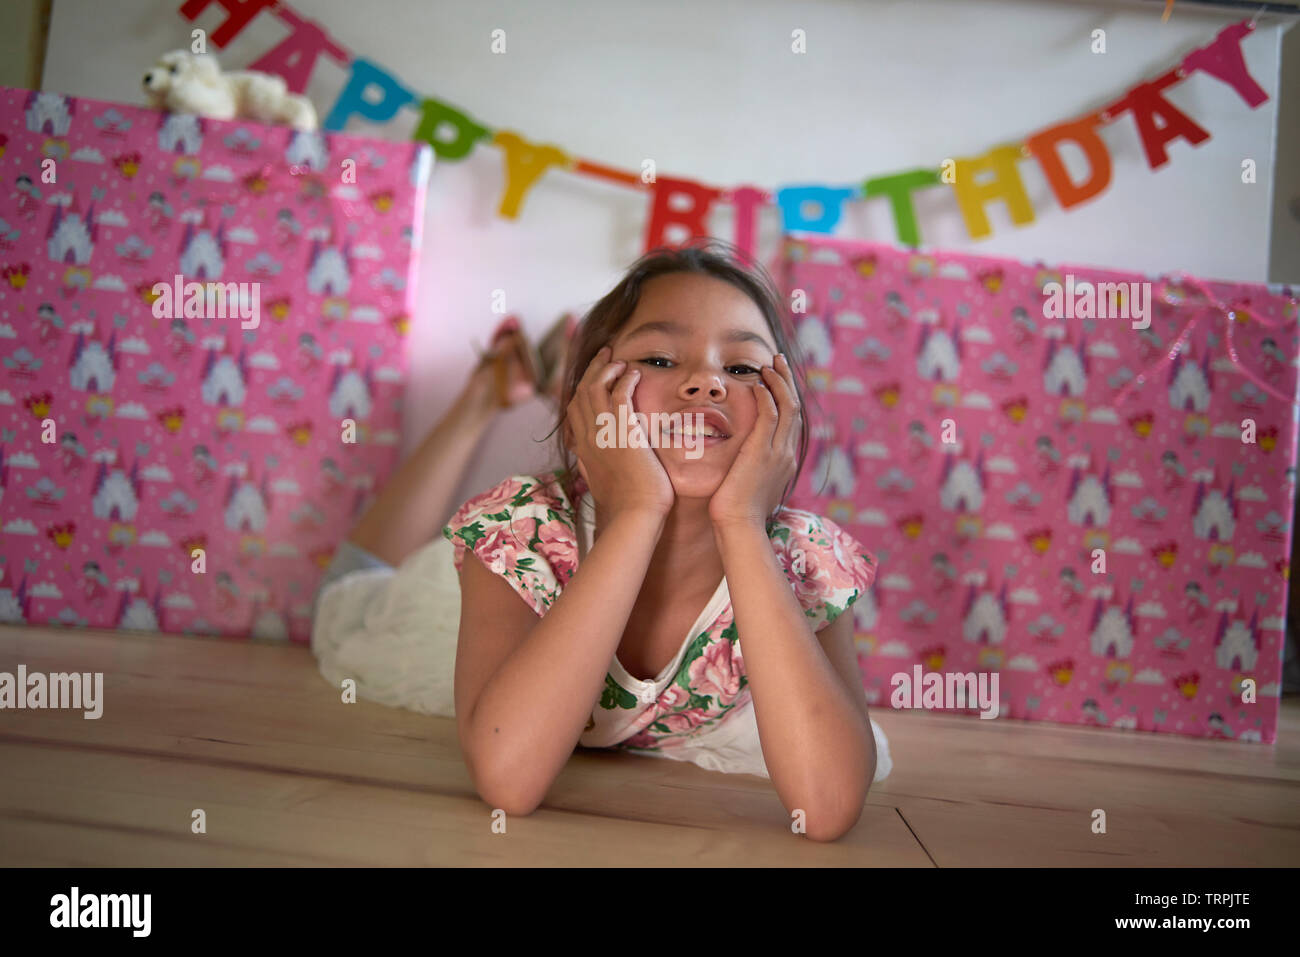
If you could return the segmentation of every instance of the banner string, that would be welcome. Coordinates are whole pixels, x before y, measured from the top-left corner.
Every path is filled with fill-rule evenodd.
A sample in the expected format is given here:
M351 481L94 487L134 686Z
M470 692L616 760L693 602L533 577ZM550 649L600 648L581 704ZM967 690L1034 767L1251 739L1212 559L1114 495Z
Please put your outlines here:
M276 16L293 30L312 28L328 41L320 49L345 67L359 60L355 52L339 42L318 25L304 17L283 0L240 0L238 7L255 6ZM656 192L656 187L643 181L641 174L604 165L565 152L565 161L553 164L555 169L599 179L644 191ZM1103 124L1113 121L1118 113L1123 111L1127 96L1108 105L1105 109L1088 114L1084 117L1095 117ZM1192 72L1183 66L1185 59L1157 79L1140 85L1145 87L1154 84L1163 89L1165 79L1184 80ZM708 202L735 202L734 195L743 188L717 187L718 195ZM181 9L182 14L192 21L205 4L196 0L188 0ZM1250 21L1243 20L1221 31L1220 36L1234 27L1244 26L1253 31L1256 23L1267 7L1262 7ZM772 205L775 199L774 191L760 188L762 195L759 205L766 206ZM1033 155L1026 142L1008 144L1017 148L1021 157L1028 158ZM503 132L475 118L471 118L474 124L488 134ZM252 14L245 16L227 38L226 42L240 31ZM232 14L237 7L236 0L218 0ZM708 191L713 188L700 180L682 180ZM486 143L505 150L504 146L489 136ZM1215 43L1195 52L1200 53L1214 49ZM675 184L680 178L666 178ZM820 229L811 229L815 232L826 232ZM854 195L858 199L870 197ZM516 202L523 202L520 196Z

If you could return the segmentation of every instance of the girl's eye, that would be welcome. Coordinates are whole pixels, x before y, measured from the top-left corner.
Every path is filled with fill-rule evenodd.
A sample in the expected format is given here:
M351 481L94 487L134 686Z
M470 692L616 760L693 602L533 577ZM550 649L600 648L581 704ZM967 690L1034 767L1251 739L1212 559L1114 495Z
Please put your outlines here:
M660 357L654 356L639 360L644 364L650 365L656 368L667 368L672 364L672 360L665 357ZM758 374L760 370L744 364L734 364L726 368L737 375L754 375ZM656 363L664 363L660 366Z

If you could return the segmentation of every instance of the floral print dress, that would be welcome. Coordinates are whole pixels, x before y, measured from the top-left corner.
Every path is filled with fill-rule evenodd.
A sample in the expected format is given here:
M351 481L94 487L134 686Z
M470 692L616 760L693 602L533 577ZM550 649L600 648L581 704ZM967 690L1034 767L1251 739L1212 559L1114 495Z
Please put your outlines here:
M582 747L616 748L637 753L690 760L706 768L768 775L759 745L741 645L725 578L686 635L676 657L653 679L634 678L613 656L603 690L578 743ZM516 474L463 504L442 531L454 547L454 568L460 572L468 549L491 571L503 577L540 617L554 604L592 544L594 507L589 492L578 478L579 509L575 510L560 484L559 471L536 476ZM783 507L766 526L771 544L814 631L819 631L844 612L875 581L876 558L831 520L807 511ZM872 722L877 744L877 781L887 775L891 764L883 732Z

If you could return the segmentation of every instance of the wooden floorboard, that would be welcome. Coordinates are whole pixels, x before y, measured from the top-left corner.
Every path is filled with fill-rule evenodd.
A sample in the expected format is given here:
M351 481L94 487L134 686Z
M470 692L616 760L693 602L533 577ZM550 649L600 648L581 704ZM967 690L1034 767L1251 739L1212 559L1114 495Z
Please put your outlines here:
M872 711L891 741L895 772L872 789L857 827L834 843L817 843L791 833L788 815L766 779L712 772L681 762L600 751L575 752L536 813L508 818L504 834L494 833L491 809L477 796L460 756L454 722L367 702L344 704L307 649L229 640L0 626L0 670L105 672L103 718L87 721L78 710L3 710L0 719L0 866L680 866L685 863L709 866L1294 866L1300 863L1300 701L1286 698L1276 746L883 709ZM206 834L191 831L194 809L205 812ZM1094 810L1105 811L1106 833L1093 833Z

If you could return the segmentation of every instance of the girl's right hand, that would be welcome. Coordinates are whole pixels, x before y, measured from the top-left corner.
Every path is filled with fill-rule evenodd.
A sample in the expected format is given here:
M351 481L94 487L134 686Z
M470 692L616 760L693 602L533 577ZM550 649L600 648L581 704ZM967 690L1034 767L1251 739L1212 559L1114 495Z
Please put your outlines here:
M627 407L628 433L637 428L632 396L641 371L627 368L624 361L611 362L612 350L608 345L596 354L577 386L565 414L574 449L578 459L578 469L593 497L612 516L624 510L652 512L666 516L675 503L675 492L667 474L653 449L648 447L602 448L596 443L603 413L607 413L617 439L620 405Z

